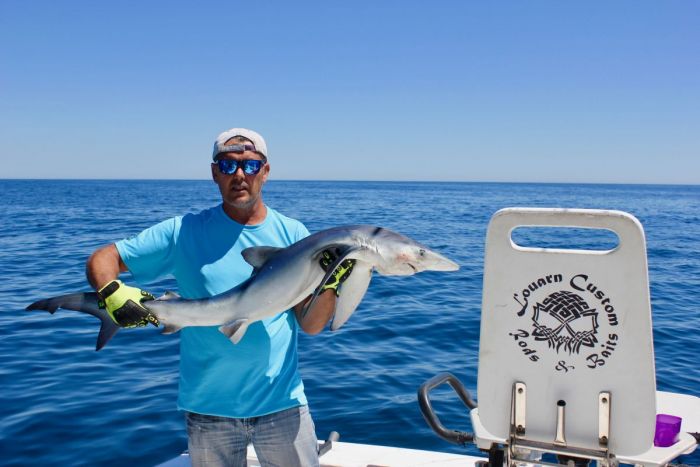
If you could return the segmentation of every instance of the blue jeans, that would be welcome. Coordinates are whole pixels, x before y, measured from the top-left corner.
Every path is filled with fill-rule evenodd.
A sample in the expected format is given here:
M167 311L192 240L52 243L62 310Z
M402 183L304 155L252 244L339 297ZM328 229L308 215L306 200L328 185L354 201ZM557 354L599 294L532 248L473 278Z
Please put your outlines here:
M297 467L311 467L319 465L315 428L307 406L300 406L263 416L242 419L205 415L190 412L186 412L189 454L193 466L247 466L246 455L248 444L252 443L261 466Z

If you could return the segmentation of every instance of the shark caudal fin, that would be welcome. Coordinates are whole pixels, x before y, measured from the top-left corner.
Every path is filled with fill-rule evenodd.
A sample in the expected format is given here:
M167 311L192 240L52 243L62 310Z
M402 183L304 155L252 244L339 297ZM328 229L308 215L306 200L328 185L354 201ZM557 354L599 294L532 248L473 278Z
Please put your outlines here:
M38 310L47 311L53 314L58 308L82 312L93 315L102 321L96 345L96 351L98 351L107 344L120 328L111 318L105 309L98 307L99 300L96 293L90 292L88 293L78 293L60 296L37 301L26 307L26 311L33 311Z
M221 332L229 338L233 344L237 344L243 337L246 332L248 327L251 322L249 319L239 319L229 323L228 323L219 327L219 331Z

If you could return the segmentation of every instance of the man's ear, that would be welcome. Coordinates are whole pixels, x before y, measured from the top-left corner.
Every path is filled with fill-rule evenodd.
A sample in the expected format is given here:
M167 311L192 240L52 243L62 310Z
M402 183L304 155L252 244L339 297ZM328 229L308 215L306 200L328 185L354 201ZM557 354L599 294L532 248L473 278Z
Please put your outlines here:
M262 183L265 184L269 175L270 169L270 163L268 162L263 166L262 173L263 178Z
M211 165L211 169L212 179L216 184L217 171L216 170L216 164L212 163Z

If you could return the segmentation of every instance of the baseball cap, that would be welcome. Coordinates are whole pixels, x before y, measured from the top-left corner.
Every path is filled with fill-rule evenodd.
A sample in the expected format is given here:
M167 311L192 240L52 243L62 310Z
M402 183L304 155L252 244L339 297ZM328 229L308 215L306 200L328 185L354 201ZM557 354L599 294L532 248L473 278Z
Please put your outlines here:
M216 159L217 155L223 152L228 152L227 149L232 150L234 149L240 151L239 145L226 146L225 142L234 137L239 136L243 137L251 141L255 147L255 151L263 155L267 160L268 153L265 141L262 136L255 131L243 128L233 128L219 134L214 144L212 158L214 160Z

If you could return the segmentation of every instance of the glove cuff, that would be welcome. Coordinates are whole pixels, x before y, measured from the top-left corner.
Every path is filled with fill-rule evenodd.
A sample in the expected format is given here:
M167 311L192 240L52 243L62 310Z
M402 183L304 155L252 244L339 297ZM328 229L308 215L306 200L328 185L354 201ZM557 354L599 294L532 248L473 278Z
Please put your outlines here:
M321 287L321 291L332 290L337 294L335 295L339 295L339 287L340 283L338 281L334 281L336 282L329 284L325 284L325 285Z
M105 285L97 291L98 297L103 301L110 296L120 288L123 284L123 282L117 279L111 281Z

